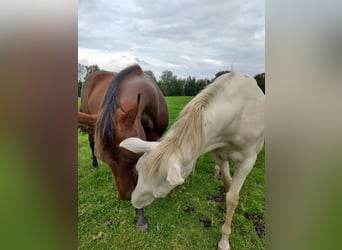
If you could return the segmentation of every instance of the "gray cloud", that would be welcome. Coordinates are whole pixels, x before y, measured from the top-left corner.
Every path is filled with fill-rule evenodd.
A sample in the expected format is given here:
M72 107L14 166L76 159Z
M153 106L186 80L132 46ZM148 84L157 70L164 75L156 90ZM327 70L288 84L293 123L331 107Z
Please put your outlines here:
M102 58L97 62L100 67L115 71L122 69L128 63L132 61L140 64L145 70L150 69L158 76L165 70L171 70L175 75L183 77L190 75L197 77L206 77L211 78L217 71L230 69L232 62L235 70L242 71L254 75L264 71L264 1L259 0L248 2L240 0L228 1L224 0L210 1L203 0L173 1L163 1L153 2L145 0L108 1L102 0L98 1L79 1L79 52L84 61L91 61L96 63L96 52L90 54L95 58L89 60L90 55L82 54L86 48L96 51L105 56L104 50L108 52L108 57L115 53L125 54L131 60L116 61L116 57L106 59ZM120 68L108 68L115 65Z

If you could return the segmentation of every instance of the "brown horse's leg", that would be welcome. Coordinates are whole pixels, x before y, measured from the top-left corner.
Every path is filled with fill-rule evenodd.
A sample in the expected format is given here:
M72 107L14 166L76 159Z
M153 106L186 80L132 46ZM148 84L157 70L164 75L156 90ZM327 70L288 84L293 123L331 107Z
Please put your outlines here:
M146 220L144 216L144 213L143 208L139 209L135 208L137 209L135 209L137 217L137 222L136 224L137 228L138 228L144 232L147 232L148 230L148 225Z
M94 135L89 133L89 136L88 137L91 150L92 154L92 164L94 168L97 168L98 166L98 162L94 152Z
M222 237L218 245L218 250L229 250L230 248L229 241L229 237L231 233L231 224L234 212L239 200L239 194L243 184L246 178L253 167L256 159L256 155L252 157L244 160L239 164L237 164L230 188L226 195L227 211L225 223L222 227Z

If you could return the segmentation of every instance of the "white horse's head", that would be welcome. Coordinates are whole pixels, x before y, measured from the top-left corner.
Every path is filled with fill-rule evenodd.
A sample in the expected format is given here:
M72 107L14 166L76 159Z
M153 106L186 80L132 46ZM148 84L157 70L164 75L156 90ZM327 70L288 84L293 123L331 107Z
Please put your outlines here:
M138 182L132 194L131 201L134 207L138 208L142 208L152 203L155 198L164 197L177 185L181 185L184 181L181 171L181 166L177 163L176 158L172 156L167 159L162 159L158 168L158 172L153 174L150 173L151 166L147 166L145 163L145 159L152 150L156 150L160 142L154 142L144 141L138 138L130 138L123 140L120 144L120 146L129 150L135 153L145 153L138 161L136 167L138 174Z

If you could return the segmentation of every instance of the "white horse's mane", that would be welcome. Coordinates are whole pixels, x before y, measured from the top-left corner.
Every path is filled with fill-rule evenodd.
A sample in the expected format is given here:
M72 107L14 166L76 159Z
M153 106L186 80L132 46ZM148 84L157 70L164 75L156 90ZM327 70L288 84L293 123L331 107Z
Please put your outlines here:
M171 154L178 150L178 151L182 156L182 152L179 150L181 146L185 144L189 146L193 154L200 150L204 143L203 118L203 112L216 94L221 88L222 84L227 84L227 76L220 77L213 81L216 83L211 83L186 105L179 115L167 134L162 138L159 145L153 150L149 152L146 156L144 165L149 167L149 176L154 176L158 171L163 158L168 159ZM229 75L228 81L234 77L234 71L226 75Z

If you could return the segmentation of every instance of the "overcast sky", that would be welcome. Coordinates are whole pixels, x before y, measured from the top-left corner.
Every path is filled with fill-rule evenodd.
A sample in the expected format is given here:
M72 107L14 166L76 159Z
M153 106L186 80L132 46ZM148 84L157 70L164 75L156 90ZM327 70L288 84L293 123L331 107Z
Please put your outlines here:
M137 62L145 70L152 70L158 78L164 70L170 70L179 77L195 76L197 78L212 78L216 72L223 70L230 70L233 63L233 70L245 72L253 76L265 71L265 9L264 0L245 1L241 0L164 0L160 1L142 0L79 0L78 11L78 62L85 65L96 64L102 69L118 72L125 67Z

